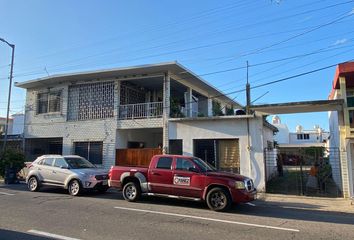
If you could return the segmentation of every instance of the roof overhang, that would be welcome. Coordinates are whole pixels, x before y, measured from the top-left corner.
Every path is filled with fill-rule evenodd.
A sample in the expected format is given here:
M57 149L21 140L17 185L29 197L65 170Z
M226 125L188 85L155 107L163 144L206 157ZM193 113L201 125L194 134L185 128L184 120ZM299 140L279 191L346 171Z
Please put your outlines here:
M66 82L83 81L81 80L118 79L137 78L150 75L155 76L161 74L172 73L180 78L175 81L184 80L189 82L193 85L210 93L210 97L214 97L221 100L229 103L238 107L242 107L239 103L228 97L219 90L214 87L185 67L176 62L167 62L165 63L151 64L128 67L107 69L64 74L58 74L23 82L15 83L15 86L27 89L54 85Z
M297 102L281 103L274 104L256 105L252 105L250 108L260 114L264 115L287 114L299 113L316 112L339 111L343 110L343 106L344 100L342 99L335 100L330 100L308 101Z

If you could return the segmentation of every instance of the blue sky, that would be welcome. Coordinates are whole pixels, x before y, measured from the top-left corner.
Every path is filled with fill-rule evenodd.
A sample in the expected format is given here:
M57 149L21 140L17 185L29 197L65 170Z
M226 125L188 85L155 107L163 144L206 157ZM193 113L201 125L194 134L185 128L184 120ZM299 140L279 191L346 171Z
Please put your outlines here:
M14 81L19 82L59 73L127 66L170 61L176 60L197 74L203 74L237 68L241 69L215 74L205 75L203 78L226 93L244 89L246 81L246 61L250 61L249 79L252 86L272 81L349 60L354 58L354 17L353 13L354 1L308 0L288 1L250 0L194 0L164 1L160 0L100 1L50 1L38 0L32 1L0 0L0 37L16 45L14 73ZM312 74L252 90L252 100L264 94L255 104L327 99L336 67L332 67ZM0 42L0 116L5 116L6 110L10 56L10 48ZM294 129L297 124L303 125L305 129L310 129L316 124L328 129L327 112L281 116L283 122L287 123L290 129ZM14 87L11 105L11 114L23 111L25 91ZM229 94L243 105L245 101L245 93Z

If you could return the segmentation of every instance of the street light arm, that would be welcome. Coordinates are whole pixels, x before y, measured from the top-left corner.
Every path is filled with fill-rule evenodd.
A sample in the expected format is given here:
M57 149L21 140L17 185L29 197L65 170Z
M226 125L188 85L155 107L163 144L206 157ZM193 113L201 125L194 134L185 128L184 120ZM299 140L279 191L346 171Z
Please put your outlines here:
M5 43L11 47L12 48L16 47L15 46L14 44L10 44L9 42L2 38L0 38L0 42L1 41Z

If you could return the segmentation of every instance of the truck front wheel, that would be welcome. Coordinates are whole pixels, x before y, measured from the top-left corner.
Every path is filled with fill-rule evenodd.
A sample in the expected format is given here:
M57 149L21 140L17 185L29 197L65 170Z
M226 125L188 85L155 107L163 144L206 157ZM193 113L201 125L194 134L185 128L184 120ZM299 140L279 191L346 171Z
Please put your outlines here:
M231 198L229 192L223 189L224 188L215 187L208 192L206 199L207 204L210 209L216 211L224 211L231 207Z
M124 199L130 202L133 202L138 200L141 194L140 187L134 182L128 182L128 183L124 185L123 190L123 195Z

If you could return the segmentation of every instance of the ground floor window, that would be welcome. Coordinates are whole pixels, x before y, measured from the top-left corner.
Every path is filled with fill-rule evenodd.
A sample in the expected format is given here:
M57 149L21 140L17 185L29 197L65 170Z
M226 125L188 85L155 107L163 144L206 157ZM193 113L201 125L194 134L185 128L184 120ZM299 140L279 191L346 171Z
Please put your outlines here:
M180 139L171 139L173 140L169 140L169 152L170 154L183 155L183 141Z
M85 158L94 164L102 164L103 152L103 142L99 141L96 141L92 142L74 142L74 150L75 154Z
M36 159L38 157L45 154L57 154L61 155L62 154L63 144L63 139L61 138L29 138L25 139L25 153L26 159L32 161Z

